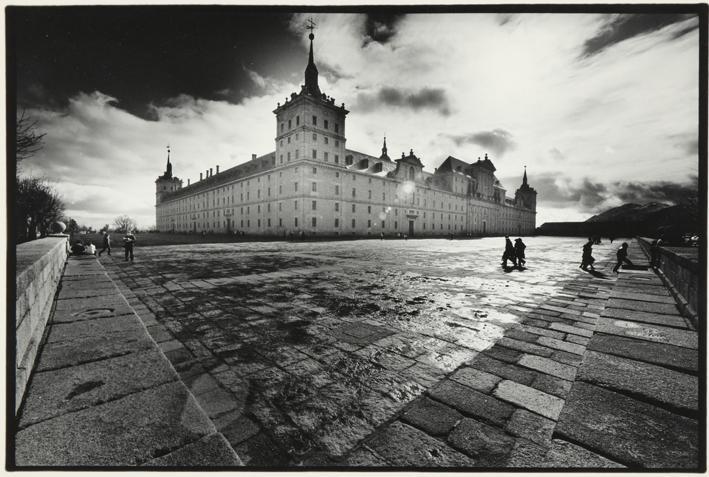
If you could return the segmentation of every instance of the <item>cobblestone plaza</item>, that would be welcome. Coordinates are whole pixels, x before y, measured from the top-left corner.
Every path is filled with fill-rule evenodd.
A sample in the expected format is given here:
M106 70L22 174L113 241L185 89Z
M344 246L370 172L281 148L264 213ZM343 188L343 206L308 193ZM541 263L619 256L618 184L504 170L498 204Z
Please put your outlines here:
M488 238L478 240L433 240L247 244L151 247L139 252L135 263L103 262L125 284L124 291L170 360L246 465L290 465L545 466L538 455L526 463L522 457L530 450L519 445L528 442L557 452L548 466L614 467L621 464L551 436L600 312L616 279L608 259L617 245L607 243L594 247L602 277L595 277L578 270L582 240L566 238L527 238L528 268L508 271L499 266L504 239ZM693 344L670 339L673 348L696 361L696 332ZM685 390L696 401L696 377ZM650 303L652 309L669 308L674 305Z

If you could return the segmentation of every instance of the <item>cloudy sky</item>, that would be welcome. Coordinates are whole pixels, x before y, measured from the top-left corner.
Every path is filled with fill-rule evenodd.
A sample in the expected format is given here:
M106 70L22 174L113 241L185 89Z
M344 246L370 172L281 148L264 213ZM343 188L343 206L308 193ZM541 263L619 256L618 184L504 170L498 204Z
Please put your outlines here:
M347 122L348 148L378 156L384 134L392 157L412 148L431 171L449 155L472 162L488 152L509 195L513 196L526 164L531 185L538 190L538 225L548 221L583 220L598 212L625 202L676 201L696 189L698 169L698 18L691 14L570 14L394 13L388 10L364 13L292 13L284 11L205 7L189 8L84 7L80 8L24 8L10 12L18 101L46 133L43 150L20 165L22 174L44 177L55 185L67 204L67 213L81 224L99 227L121 214L133 215L142 229L154 224L154 181L165 169L166 145L171 145L174 174L195 181L201 171L220 164L222 170L274 150L276 103L300 88L307 59L306 19L312 17L317 24L315 50L321 89L351 110Z

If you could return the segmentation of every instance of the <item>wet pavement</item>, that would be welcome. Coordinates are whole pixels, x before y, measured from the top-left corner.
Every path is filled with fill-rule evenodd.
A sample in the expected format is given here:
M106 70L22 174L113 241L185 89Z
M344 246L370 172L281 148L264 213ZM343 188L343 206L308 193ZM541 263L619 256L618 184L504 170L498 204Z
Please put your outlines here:
M225 244L152 247L137 251L135 263L103 260L144 305L138 314L152 313L157 321L154 331L166 329L164 350L187 381L206 381L208 390L229 391L234 401L217 408L213 418L233 417L240 422L239 435L228 439L248 466L327 462L347 454L357 443L454 370L500 340L505 330L519 323L522 317L580 273L578 266L583 240L564 238L527 238L527 267L523 270L502 269L500 261L504 240L499 237L475 240L435 240ZM613 246L606 244L595 247L598 256Z
M442 467L618 467L635 461L611 458L593 442L586 449L572 444L595 436L573 434L587 424L574 411L563 408L592 335L601 316L616 281L610 260L619 243L594 246L599 272L595 277L578 269L583 239L535 237L526 239L527 267L523 270L500 267L504 239L263 243L165 246L136 249L136 262L126 264L120 256L100 258L110 275L119 279L119 287L201 406L247 466L288 466L292 465ZM673 331L670 344L696 351L696 345ZM572 392L576 403L594 394L596 386ZM561 416L568 441L551 436ZM588 382L603 381L589 372ZM626 295L617 296L621 310Z

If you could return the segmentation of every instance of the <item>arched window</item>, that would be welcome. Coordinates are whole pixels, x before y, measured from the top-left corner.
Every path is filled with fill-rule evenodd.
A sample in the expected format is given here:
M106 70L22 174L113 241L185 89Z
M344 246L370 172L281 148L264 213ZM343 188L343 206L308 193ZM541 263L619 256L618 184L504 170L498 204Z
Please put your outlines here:
M415 177L414 167L410 167L409 170L409 180L413 181Z

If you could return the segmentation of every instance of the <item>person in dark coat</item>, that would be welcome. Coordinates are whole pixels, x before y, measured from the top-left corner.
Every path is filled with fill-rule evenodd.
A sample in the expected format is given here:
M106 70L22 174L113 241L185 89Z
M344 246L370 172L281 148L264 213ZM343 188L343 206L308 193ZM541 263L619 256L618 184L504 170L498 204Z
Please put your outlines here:
M132 262L134 258L133 252L135 240L134 234L129 230L124 237L125 261L128 261L130 256L130 261Z
M102 245L102 249L98 252L98 256L102 256L100 255L105 251L107 251L107 253L110 257L111 253L110 236L109 237L108 231L104 231L103 234Z
M580 267L584 270L588 270L589 265L592 271L596 269L592 266L595 261L592 255L592 248L594 241L593 237L590 237L587 243L583 246L582 261Z
M73 255L81 255L85 253L86 249L85 245L84 244L81 240L77 240L71 247L71 251Z
M623 242L621 246L617 252L617 262L614 268L613 267L613 271L617 274L620 267L622 263L626 263L631 266L633 266L632 262L627 258L628 250L628 242Z
M658 268L660 264L660 248L662 244L662 239L658 238L653 241L651 245L650 251L651 257L650 265L654 268Z
M516 238L514 246L514 254L520 267L524 266L526 263L525 254L525 250L526 246L523 242L521 238Z
M505 243L505 250L502 257L502 263L503 267L507 267L507 260L511 260L515 268L517 265L517 261L515 257L515 250L513 245L511 241L507 235L505 237L506 242Z

